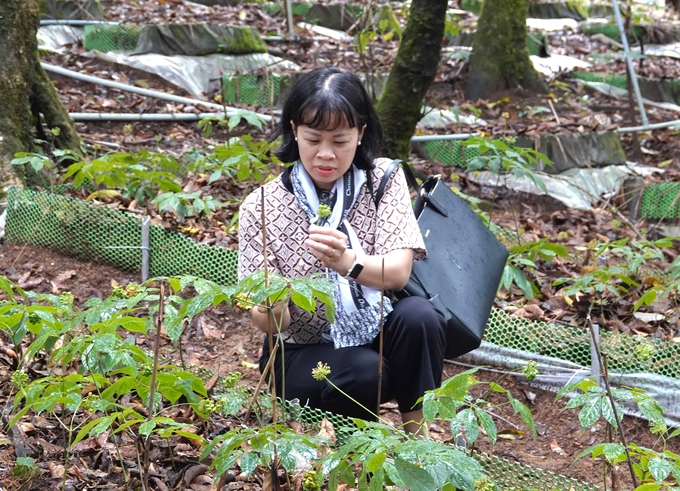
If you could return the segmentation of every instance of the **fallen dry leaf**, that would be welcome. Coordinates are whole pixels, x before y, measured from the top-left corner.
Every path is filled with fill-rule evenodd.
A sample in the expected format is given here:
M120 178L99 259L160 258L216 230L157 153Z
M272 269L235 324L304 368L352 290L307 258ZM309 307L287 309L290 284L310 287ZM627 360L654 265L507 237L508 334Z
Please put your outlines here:
M333 424L325 417L324 417L321 423L319 432L319 436L329 441L333 445L335 445L337 440L336 435Z
M184 481L185 485L189 485L199 476L204 475L207 470L208 470L208 466L203 464L198 464L200 465L195 465L187 469L184 475Z
M553 438L550 444L550 447L552 451L560 455L566 455L566 451L565 453L561 447L560 447L555 438Z
M76 270L69 270L61 273L50 282L52 287L52 293L55 294L61 293L59 292L64 289L63 281L64 282L76 275Z
M512 429L505 429L498 431L498 438L502 439L515 440L523 438L525 434L523 431L511 428Z
M65 472L65 467L62 465L57 464L53 462L48 462L48 468L50 472L50 476L55 479L63 479Z

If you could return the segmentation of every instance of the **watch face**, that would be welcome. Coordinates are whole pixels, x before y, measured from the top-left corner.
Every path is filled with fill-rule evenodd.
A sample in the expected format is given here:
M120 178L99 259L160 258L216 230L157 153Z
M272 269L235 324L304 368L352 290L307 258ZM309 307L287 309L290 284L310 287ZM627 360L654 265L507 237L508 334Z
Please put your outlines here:
M363 265L356 263L358 264L354 264L353 268L348 272L348 276L352 278L352 279L356 279L359 275L363 269Z

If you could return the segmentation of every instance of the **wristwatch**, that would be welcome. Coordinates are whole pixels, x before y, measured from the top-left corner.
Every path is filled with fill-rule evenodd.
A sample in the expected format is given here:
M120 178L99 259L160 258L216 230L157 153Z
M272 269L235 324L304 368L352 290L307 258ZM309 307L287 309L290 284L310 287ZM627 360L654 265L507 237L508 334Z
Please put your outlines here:
M348 279L356 280L363 269L364 268L363 263L363 256L355 252L355 260L349 268L346 275L344 275L344 278L350 280Z

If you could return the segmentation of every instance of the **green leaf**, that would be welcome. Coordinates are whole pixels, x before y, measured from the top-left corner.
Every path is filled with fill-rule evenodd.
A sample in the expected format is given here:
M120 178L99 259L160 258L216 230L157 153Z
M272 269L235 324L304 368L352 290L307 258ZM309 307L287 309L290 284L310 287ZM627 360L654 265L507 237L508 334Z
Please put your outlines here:
M373 473L377 472L375 471L382 466L386 459L386 452L383 451L379 453L373 454L368 460L365 465L369 472Z
M395 457L395 467L400 477L406 486L411 491L431 491L437 488L432 477L427 471L413 464L398 457Z
M647 483L641 485L636 488L635 487L635 491L657 491L661 489L663 485L659 484L651 483Z
M662 483L671 472L673 467L671 463L667 460L662 458L657 457L650 460L648 464L648 469L650 473L654 478L657 483Z
M602 453L608 461L613 463L625 457L625 447L621 444L605 444L601 447L602 449Z
M355 477L353 468L351 464L345 460L341 460L338 466L339 471L340 475L340 479L346 484L352 487L355 486Z
M426 421L432 421L436 418L438 405L434 398L434 393L430 391L425 393L423 400L423 415Z
M370 481L369 491L383 491L385 488L385 472L382 468L378 468L373 474Z
M141 424L139 427L138 433L141 435L147 436L151 434L152 431L156 428L157 424L156 420L152 420Z
M602 413L602 400L599 396L598 398L594 398L587 402L579 413L578 417L582 428L589 428L595 424L600 417Z
M489 437L493 445L495 445L497 438L497 428L493 420L489 414L485 411L478 407L473 408L482 426Z
M291 297L291 301L297 306L303 310L307 312L312 312L314 307L314 303L311 296L306 296L296 290Z
M257 467L259 461L258 456L254 453L245 453L241 458L240 468L246 475L250 475L254 472Z

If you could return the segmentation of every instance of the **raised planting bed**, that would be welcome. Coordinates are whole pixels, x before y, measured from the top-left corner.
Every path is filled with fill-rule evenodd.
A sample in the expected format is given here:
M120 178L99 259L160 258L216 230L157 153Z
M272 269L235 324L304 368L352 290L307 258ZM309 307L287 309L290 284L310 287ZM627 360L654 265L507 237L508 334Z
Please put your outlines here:
M638 83L643 97L652 101L659 102L665 102L675 104L680 104L680 81L671 79L660 79L638 78ZM572 72L570 77L589 82L602 82L620 88L626 89L626 76L603 73L581 72Z
M200 24L167 24L138 26L140 25L117 25L113 24L86 26L84 37L84 47L89 50L108 51L129 51L135 54L154 53L171 56L176 55L197 56L216 53L233 54L263 53L267 51L265 44L255 29L249 26L231 26L216 24L198 23Z

